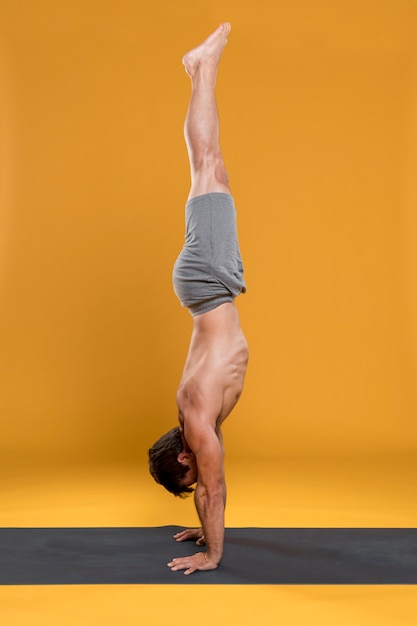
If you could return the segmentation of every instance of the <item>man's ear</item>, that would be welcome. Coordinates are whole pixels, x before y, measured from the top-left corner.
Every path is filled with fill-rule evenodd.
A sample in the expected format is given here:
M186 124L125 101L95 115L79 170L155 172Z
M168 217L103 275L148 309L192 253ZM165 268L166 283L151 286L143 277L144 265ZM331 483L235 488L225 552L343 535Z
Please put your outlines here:
M192 453L191 453L184 451L180 453L177 458L177 461L182 464L188 464L190 460Z

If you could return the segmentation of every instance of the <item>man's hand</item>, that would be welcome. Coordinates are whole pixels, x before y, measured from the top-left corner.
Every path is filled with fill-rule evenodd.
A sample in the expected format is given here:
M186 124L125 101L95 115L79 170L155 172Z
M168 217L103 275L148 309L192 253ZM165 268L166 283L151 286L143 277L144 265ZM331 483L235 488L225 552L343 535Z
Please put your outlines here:
M184 575L188 575L198 570L201 571L217 569L218 564L213 561L211 561L206 552L200 552L191 556L185 557L175 558L166 565L171 568L172 572L185 569Z
M200 528L196 529L188 529L177 533L173 536L176 541L179 542L190 540L196 540L196 545L201 546L205 544L203 532L204 531Z

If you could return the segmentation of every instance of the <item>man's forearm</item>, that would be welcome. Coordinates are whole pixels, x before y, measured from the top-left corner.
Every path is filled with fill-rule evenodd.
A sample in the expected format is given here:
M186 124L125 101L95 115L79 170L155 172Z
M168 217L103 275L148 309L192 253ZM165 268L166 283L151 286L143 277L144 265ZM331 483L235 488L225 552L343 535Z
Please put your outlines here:
M207 548L207 558L218 564L223 556L224 532L224 517L226 490L225 483L219 485L216 489L211 488L209 489L198 483L195 493L195 504L202 526L204 538Z

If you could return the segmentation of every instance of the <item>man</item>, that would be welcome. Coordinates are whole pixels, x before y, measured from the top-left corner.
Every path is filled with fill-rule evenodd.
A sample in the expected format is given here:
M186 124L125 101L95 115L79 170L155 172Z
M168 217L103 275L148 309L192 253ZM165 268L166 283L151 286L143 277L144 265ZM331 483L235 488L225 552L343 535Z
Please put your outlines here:
M178 542L195 538L197 545L206 545L206 550L187 557L175 558L167 564L173 571L184 570L187 575L197 570L211 570L217 568L223 554L226 489L224 477L222 437L220 427L237 402L242 392L248 357L247 344L241 329L234 298L246 289L236 230L236 214L219 145L219 122L215 94L217 68L231 28L229 23L224 23L199 46L184 56L183 63L192 83L192 93L185 123L185 137L190 161L192 184L186 207L186 235L184 247L175 264L173 276L174 289L182 304L188 307L193 317L193 330L188 354L177 395L179 425L160 438L149 451L150 470L155 480L177 496L192 492L191 485L197 482L194 497L202 528L185 530L173 536Z

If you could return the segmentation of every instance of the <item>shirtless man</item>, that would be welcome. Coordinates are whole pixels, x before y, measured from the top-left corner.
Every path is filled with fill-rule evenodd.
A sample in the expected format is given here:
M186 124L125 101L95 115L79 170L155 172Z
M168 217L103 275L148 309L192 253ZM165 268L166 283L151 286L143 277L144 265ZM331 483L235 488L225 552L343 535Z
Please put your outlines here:
M199 570L211 570L217 568L223 554L226 491L223 461L224 454L220 427L237 402L242 391L248 358L247 344L241 329L234 298L246 290L236 230L236 214L219 145L219 122L215 94L217 68L231 28L229 23L224 23L199 46L184 56L183 63L192 83L192 93L185 123L185 136L190 162L192 184L186 207L186 234L184 247L175 264L173 276L174 289L182 304L188 308L193 317L193 330L188 354L177 395L179 425L161 437L149 451L150 471L155 480L177 496L192 492L191 485L197 483L194 495L196 508L203 528L186 530L173 536L177 541L196 540L197 545L206 545L206 551L189 556L172 559L167 565L174 571L184 570L187 575Z

